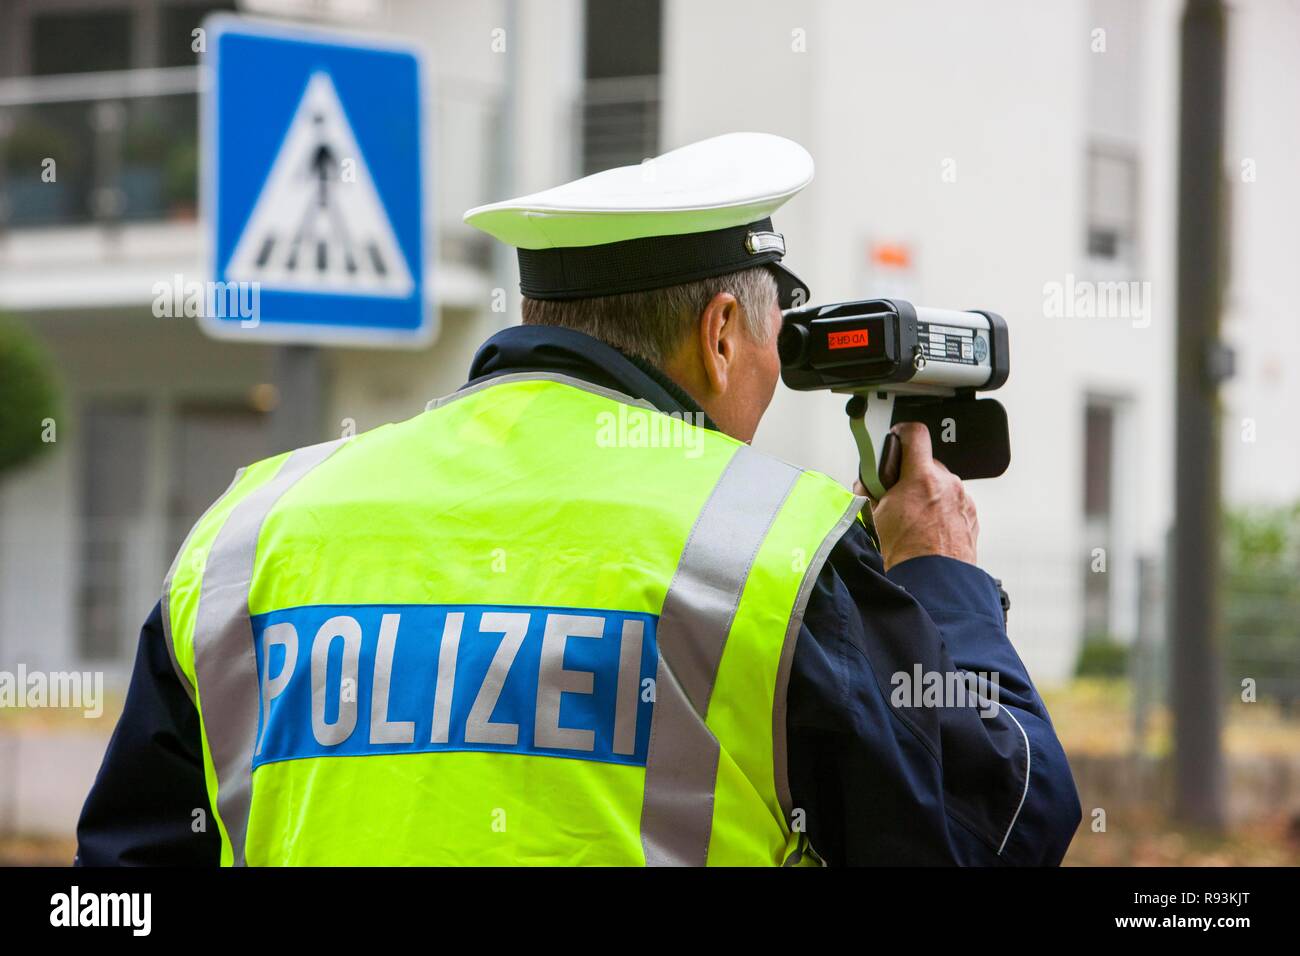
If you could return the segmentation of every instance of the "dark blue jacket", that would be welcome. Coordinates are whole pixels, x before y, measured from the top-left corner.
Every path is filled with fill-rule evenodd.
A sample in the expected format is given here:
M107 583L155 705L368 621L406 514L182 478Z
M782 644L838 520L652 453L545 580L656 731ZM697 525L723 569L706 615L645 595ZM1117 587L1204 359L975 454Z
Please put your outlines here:
M810 844L829 864L1058 864L1082 816L1073 779L1045 707L1006 634L998 586L974 565L942 557L915 558L886 571L865 527L855 522L831 553L808 602L793 659L787 702L788 763L792 801L802 811ZM174 674L165 643L158 606L143 629L126 705L78 824L79 864L216 864L220 847L216 829L193 833L194 810L208 810L197 714ZM658 371L582 334L562 329L514 326L489 339L474 358L470 382L518 371L557 371L649 401L665 412L700 411L692 400ZM935 706L929 701L895 700L898 675L914 675L919 674L996 673L999 707Z

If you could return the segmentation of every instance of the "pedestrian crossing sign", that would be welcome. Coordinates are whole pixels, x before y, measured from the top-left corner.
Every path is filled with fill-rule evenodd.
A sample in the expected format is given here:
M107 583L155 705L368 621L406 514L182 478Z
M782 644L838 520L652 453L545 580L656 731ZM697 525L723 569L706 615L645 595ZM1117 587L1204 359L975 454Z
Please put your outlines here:
M425 226L422 67L418 51L399 44L219 14L205 21L206 47L203 117L203 211L210 247L210 291L199 321L205 330L220 337L266 341L372 345L420 345L431 339L433 307L426 264L431 259ZM226 302L253 303L255 308L222 309Z

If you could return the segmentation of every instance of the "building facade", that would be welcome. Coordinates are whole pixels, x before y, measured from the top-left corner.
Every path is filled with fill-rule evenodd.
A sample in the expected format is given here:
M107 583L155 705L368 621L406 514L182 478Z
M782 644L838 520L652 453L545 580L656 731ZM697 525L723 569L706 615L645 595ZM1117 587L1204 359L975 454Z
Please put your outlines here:
M816 302L897 294L931 306L988 308L1005 315L1013 333L1012 379L998 396L1010 413L1014 464L1003 479L971 484L981 514L981 561L1012 593L1011 637L1041 682L1067 678L1085 637L1135 638L1153 601L1172 514L1172 420L1179 13L1177 0L822 2L798 5L768 0L487 0L257 0L242 9L398 35L425 47L432 83L431 220L438 230L433 274L440 328L433 344L414 351L330 349L313 356L305 392L285 388L293 354L275 346L211 341L188 319L155 316L153 286L176 275L201 279L205 250L196 217L198 64L193 32L216 4L181 0L12 0L0 7L0 196L0 309L33 328L56 360L67 400L53 450L0 485L0 667L100 666L121 677L179 539L239 465L279 450L286 406L313 394L319 438L410 416L459 385L478 342L519 317L513 260L460 222L463 210L726 131L752 129L792 136L815 155L817 179L777 220ZM1286 319L1290 259L1300 247L1297 184L1285 174L1300 135L1300 11L1284 0L1258 0L1232 7L1228 156L1233 232L1225 332L1238 349L1237 376L1225 393L1225 486L1235 502L1300 498L1300 454L1287 417L1300 399L1300 330ZM762 449L849 481L856 464L839 397L780 392L755 441ZM60 158L57 184L32 179L43 157Z

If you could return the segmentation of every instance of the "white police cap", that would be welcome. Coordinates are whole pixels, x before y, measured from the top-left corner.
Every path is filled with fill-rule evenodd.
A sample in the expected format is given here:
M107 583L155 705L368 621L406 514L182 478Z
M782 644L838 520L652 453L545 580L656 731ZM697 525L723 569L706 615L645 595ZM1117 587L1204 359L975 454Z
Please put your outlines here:
M770 215L811 181L814 161L803 147L783 137L759 133L731 133L691 144L636 165L612 169L537 193L470 209L463 220L518 249L522 294L537 299L585 298L660 288L764 265L776 275L783 308L807 303L808 287L780 262L785 252L784 238L772 228Z

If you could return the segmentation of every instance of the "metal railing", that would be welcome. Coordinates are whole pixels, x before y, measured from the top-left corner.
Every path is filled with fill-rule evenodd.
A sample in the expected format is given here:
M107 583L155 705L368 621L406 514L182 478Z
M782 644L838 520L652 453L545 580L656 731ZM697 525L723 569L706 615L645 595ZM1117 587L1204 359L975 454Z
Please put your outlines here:
M174 67L0 80L0 225L13 228L195 216L198 174L197 97L202 75L197 67Z
M195 218L197 212L199 168L199 96L205 75L201 67L177 67L0 80L0 229ZM449 80L438 85L429 131L433 153L428 190L443 240L442 257L480 264L487 259L486 243L460 223L463 210L491 200L503 142L500 93L488 85Z

